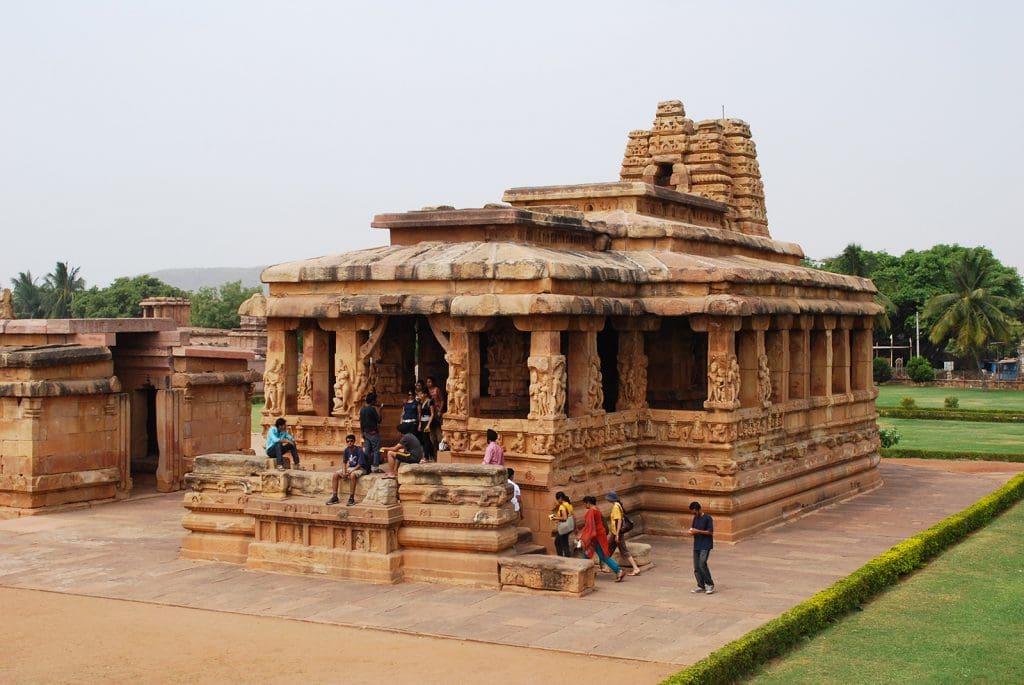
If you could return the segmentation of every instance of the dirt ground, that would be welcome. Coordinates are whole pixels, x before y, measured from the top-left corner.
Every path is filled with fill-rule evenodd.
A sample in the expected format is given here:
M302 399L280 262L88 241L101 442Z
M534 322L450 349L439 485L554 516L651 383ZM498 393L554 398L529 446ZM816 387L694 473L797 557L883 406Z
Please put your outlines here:
M600 682L655 683L677 670L679 666L585 656L525 648L417 636L284 619L260 617L20 589L0 588L0 642L6 646L0 659L0 682L7 684L92 683L128 682L209 684L258 682L264 685L289 683L414 684Z

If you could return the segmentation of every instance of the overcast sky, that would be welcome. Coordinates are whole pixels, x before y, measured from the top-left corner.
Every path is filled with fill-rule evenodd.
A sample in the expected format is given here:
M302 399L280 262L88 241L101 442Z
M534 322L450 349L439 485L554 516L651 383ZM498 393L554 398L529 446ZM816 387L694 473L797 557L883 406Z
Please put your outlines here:
M628 130L650 126L658 100L681 99L694 120L725 115L750 121L758 148L772 237L799 243L813 259L835 254L850 242L895 253L943 242L989 246L1000 260L1024 271L1021 158L1024 151L1023 2L543 2L387 3L210 1L57 2L0 0L0 278L5 286L21 270L42 276L60 259L78 266L89 284L104 285L115 277L172 267L258 265L335 253L385 243L387 232L368 228L374 214L445 203L467 208L498 200L507 187L616 180Z

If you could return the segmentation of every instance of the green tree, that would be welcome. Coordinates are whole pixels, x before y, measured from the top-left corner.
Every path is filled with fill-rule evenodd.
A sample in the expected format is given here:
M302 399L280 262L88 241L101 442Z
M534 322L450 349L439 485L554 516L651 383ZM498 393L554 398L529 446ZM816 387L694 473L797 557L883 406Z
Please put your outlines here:
M118 278L105 288L94 287L78 295L72 305L72 314L77 318L124 318L141 316L141 308L139 304L143 299L162 296L177 297L187 296L184 291L169 285L150 275L142 275L131 278L127 277Z
M11 280L13 288L12 297L16 317L23 319L31 319L42 318L46 317L45 296L45 290L32 275L30 271L19 273L17 277Z
M1003 293L1014 286L1007 283L1009 276L994 259L989 251L981 247L962 252L952 261L949 273L951 291L935 295L928 300L924 312L925 318L935 320L928 338L935 344L946 343L948 351L959 356L969 356L978 368L987 345L993 341L1004 342L1013 333L1014 325L1012 316L1014 301Z
M51 318L70 318L72 305L77 295L85 290L85 280L79 276L79 267L70 268L66 262L57 262L55 269L45 277L47 315Z
M238 311L241 304L252 295L262 291L261 287L242 288L241 281L229 282L217 288L203 287L191 294L192 308L192 322L194 326L212 328L234 328L239 326L240 322Z
M908 362L906 366L906 371L909 378L916 383L934 381L935 377L933 368L928 360L922 356L914 356Z

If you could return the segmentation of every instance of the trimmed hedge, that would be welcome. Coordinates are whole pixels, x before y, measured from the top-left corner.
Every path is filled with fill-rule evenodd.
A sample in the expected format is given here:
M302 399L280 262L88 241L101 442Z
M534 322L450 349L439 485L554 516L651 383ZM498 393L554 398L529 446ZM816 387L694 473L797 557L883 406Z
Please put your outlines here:
M1024 462L1024 454L1015 454L999 453L952 451L905 449L895 447L887 448L883 447L880 451L882 457L895 459L904 458L934 459L943 460L970 460L1012 462L1019 463Z
M880 407L876 409L880 417L906 419L947 420L1001 423L1015 423L1024 422L1024 413L1018 411L996 410L985 410L981 411L894 407Z
M778 617L717 650L702 660L666 679L662 685L704 685L733 683L752 674L766 662L787 652L800 641L819 632L832 622L862 605L883 589L894 584L903 576L922 566L930 559L984 525L1024 497L1024 474L1019 474L1001 488L962 511L947 518L928 529L896 545L844 578Z

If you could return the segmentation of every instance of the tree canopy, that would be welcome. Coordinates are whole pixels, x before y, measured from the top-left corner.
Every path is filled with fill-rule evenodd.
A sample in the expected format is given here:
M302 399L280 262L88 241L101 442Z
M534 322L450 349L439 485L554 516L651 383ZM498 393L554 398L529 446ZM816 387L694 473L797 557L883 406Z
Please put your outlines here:
M168 296L185 297L188 293L167 284L152 276L141 275L132 278L122 277L115 280L110 286L101 289L94 287L78 295L72 306L72 313L77 318L121 318L141 316L140 302L148 297Z
M239 326L240 320L238 309L244 301L254 294L262 291L261 287L243 288L240 281L226 283L218 288L203 287L189 295L192 303L192 322L194 326L213 328L234 328Z
M892 333L897 344L913 344L915 335L915 312L921 312L921 354L937 365L947 352L944 337L933 343L928 334L942 315L936 308L926 310L926 304L937 296L962 291L957 284L954 266L971 254L973 262L984 271L984 287L987 296L1000 298L1000 309L1011 319L1019 319L1024 310L1024 283L1015 268L1001 264L987 247L969 248L958 245L939 244L922 251L910 250L898 256L867 250L856 244L850 244L838 255L821 260L816 266L825 270L871 278L880 292L879 302L885 306L887 298L892 307L889 317L892 323ZM988 342L1004 343L1006 350L991 350L998 355L1012 349L1020 338L1019 333L1014 332L1002 337L990 338ZM954 347L947 351L956 356L973 358L971 351ZM880 340L883 327L875 326Z

